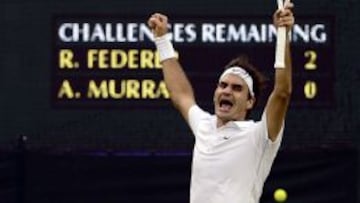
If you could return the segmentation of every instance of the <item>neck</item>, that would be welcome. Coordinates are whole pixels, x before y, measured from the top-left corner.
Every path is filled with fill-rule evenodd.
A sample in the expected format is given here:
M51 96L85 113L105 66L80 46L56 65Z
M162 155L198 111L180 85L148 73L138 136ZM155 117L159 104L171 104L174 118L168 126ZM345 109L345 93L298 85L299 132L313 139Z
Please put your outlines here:
M244 121L245 119L246 118L234 119L222 119L217 116L217 119L216 124L217 128L219 128L227 124L228 122L233 121Z

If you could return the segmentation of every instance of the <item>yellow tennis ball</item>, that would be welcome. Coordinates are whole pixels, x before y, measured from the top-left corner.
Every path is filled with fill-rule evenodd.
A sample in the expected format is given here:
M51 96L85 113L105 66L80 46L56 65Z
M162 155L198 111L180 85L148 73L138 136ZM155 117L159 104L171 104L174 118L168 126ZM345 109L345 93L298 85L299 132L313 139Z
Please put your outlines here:
M280 188L276 190L275 190L274 194L274 198L276 202L280 202L281 203L286 201L287 199L287 193L284 189Z

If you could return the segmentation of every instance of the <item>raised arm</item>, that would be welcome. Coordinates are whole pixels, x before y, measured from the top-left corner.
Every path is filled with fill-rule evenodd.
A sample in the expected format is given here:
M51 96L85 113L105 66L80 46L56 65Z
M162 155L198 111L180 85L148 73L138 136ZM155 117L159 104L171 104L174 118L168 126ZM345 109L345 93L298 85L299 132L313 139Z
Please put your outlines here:
M284 121L289 104L292 90L292 66L290 48L290 43L287 35L285 54L285 68L275 68L275 77L274 88L268 100L267 104L265 108L268 127L268 131L269 139L275 141L280 131ZM274 23L276 27L282 26L286 26L288 31L291 29L294 23L294 19L293 14L291 10L293 6L290 2L289 4L286 4L284 10L278 10L274 13L273 18Z
M171 99L174 105L181 113L186 120L188 120L188 111L191 106L195 104L194 94L190 83L183 70L183 69L174 54L173 51L172 45L167 36L168 28L167 30L168 20L167 16L157 13L155 13L149 18L148 23L154 34L155 39L155 43L160 54L161 63L163 67L162 69L165 82L166 86L169 91Z

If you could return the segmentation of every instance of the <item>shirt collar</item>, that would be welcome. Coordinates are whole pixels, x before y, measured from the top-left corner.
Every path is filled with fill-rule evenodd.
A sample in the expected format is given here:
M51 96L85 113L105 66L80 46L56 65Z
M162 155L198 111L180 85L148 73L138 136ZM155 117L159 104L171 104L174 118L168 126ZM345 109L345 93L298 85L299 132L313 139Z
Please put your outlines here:
M230 121L222 127L229 127L241 129L247 128L254 124L254 121L252 120L247 120L243 121ZM217 118L214 114L213 121L216 129Z
M252 120L248 120L244 121L233 121L228 123L230 124L237 127L238 128L247 128L251 126L252 124L253 126L254 121Z

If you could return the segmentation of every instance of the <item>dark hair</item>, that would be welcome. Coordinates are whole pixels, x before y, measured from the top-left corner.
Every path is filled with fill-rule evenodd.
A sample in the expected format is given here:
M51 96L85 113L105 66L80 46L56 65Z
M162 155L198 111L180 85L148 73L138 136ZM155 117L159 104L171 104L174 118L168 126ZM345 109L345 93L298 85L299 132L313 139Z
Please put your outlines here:
M230 61L225 67L225 69L232 68L230 67L238 66L242 68L248 72L253 79L253 88L256 100L255 101L253 108L258 104L261 95L266 86L267 80L267 79L250 61L248 56L243 54L235 58ZM249 110L246 117L248 118L250 112ZM249 99L251 96L249 92L249 94Z

